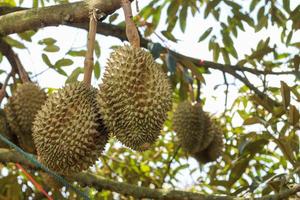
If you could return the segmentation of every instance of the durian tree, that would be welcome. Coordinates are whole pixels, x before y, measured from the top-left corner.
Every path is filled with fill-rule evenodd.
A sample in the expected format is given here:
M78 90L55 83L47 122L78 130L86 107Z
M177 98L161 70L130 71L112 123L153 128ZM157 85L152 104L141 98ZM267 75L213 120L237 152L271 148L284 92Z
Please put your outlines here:
M223 0L200 1L164 0L142 1L112 0L63 1L53 0L0 0L0 99L1 103L0 118L0 199L221 199L300 199L300 113L300 88L299 84L300 46L300 2L290 0L241 1ZM87 30L91 30L92 17L97 20L97 39L91 43L95 51L92 55L86 45ZM52 33L63 30L64 37L75 36L71 45ZM87 54L95 59L83 62ZM74 40L85 41L76 46ZM91 63L93 70L85 70ZM9 145L7 140L16 145Z

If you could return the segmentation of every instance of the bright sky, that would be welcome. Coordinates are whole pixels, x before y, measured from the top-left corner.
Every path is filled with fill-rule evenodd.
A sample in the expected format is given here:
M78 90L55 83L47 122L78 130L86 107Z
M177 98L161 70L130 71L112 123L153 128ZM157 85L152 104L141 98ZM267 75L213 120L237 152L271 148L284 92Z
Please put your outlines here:
M36 74L48 68L41 58L41 53L46 53L50 58L52 63L61 58L71 49L85 49L87 33L86 31L65 26L47 27L39 30L37 34L33 37L33 43L22 41L28 49L24 50L15 49L19 56L26 70L31 71ZM213 18L204 19L203 14L199 14L194 18L189 16L185 33L182 33L177 25L173 33L175 37L180 39L179 43L168 42L168 46L173 50L192 57L200 58L206 60L212 60L212 53L208 52L208 39L201 43L197 43L200 35L211 26L217 27L216 22ZM257 34L246 26L246 32L239 32L238 38L234 40L236 45L236 49L240 58L243 58L243 55L251 52L251 48L255 48L257 44L260 40L271 36L271 44L277 44L281 48L285 48L280 41L280 32L276 27L270 26ZM209 112L219 114L223 112L224 108L224 87L214 90L215 85L224 83L223 74L217 71L213 71L212 75L205 75L206 85L203 89L203 94L207 99L204 109ZM55 71L50 69L36 78L41 87L49 87L54 88L63 87L66 77L60 75ZM101 58L100 56L101 71L103 74L106 61L111 51L110 47L113 45L119 45L123 44L120 40L113 37L106 37L98 34L97 39L101 47ZM43 52L44 46L38 45L38 41L51 36L57 40L57 44L61 50L57 53L53 53ZM73 59L74 64L65 68L69 75L77 66L83 66L83 58L66 57ZM230 87L229 102L229 106L237 96L238 87L234 86ZM284 80L291 85L293 80L281 76L271 81L271 84L279 85L280 80ZM162 13L162 19L158 29L157 33L165 29L164 21L167 15ZM1 68L10 69L9 64L5 61L1 63ZM33 1L24 1L22 6L26 6L30 7ZM144 7L148 1L139 1L140 8ZM184 179L183 185L191 185L190 180ZM156 42L162 42L154 35L151 39ZM234 79L228 75L228 82L233 83ZM93 85L97 86L100 82L93 79ZM243 5L248 9L248 3L243 0ZM292 7L295 7L297 1L291 1ZM294 34L294 39L300 36L300 32ZM256 81L255 77L250 76L252 83ZM0 79L4 81L5 75L1 74ZM222 10L227 15L231 10ZM239 124L243 122L237 118L236 123ZM222 57L220 56L219 62L223 63ZM14 33L13 37L20 40ZM237 80L237 85L242 85ZM216 99L211 96L216 96ZM135 12L135 5L133 9Z

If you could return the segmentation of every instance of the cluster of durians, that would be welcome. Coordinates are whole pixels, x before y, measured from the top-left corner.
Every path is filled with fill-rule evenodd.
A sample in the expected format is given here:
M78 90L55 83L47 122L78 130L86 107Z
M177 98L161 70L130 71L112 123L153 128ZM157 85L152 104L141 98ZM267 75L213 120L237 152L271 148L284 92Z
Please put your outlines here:
M163 124L167 117L167 113L172 107L171 92L167 77L160 67L154 60L150 52L143 49L125 45L115 50L109 58L103 80L99 90L80 82L70 84L46 97L46 93L35 84L30 82L18 85L17 89L9 99L4 109L7 116L3 116L3 120L7 120L10 127L17 135L19 144L26 152L37 153L39 161L51 169L61 174L71 174L86 169L95 162L103 150L110 133L126 146L134 150L141 151L148 149L158 137Z
M158 137L163 124L167 116L167 111L171 110L171 94L167 78L165 74L155 62L150 53L142 49L129 46L124 46L115 50L111 55L108 61L102 84L101 83L99 91L82 83L71 84L51 95L38 113L33 125L33 136L36 146L39 160L48 167L62 174L68 174L77 172L85 169L94 163L99 156L107 141L109 132L126 146L139 151L146 150Z
M174 114L173 121L173 127L176 132L179 139L181 145L183 149L201 163L205 163L215 161L221 155L224 146L223 139L224 132L220 124L217 120L213 118L207 113L203 111L202 106L198 103L192 103L188 101L184 101L179 104Z

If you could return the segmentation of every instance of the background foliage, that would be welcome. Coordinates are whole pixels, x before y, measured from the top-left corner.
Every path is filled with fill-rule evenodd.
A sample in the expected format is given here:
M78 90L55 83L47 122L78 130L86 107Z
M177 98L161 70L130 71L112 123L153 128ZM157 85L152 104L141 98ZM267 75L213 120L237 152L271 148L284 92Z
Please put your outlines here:
M300 6L288 0L241 1L221 0L192 0L188 1L178 0L154 0L140 10L140 14L134 18L143 37L150 39L159 34L160 42L148 45L149 49L168 73L172 85L175 109L179 102L189 98L188 84L193 83L195 95L205 107L206 99L202 92L207 76L213 76L216 68L224 74L224 85L215 85L216 91L220 86L225 94L224 102L224 109L217 114L226 129L224 154L215 162L203 165L197 163L182 150L172 129L172 112L169 113L169 119L166 123L161 136L152 149L142 153L132 151L111 140L99 162L90 170L94 173L115 180L152 188L179 188L191 191L238 196L258 196L279 192L300 182L299 124L300 90L299 84L300 43L299 38L300 20ZM199 38L197 42L209 41L206 50L212 52L212 63L204 61L198 63L188 58L179 58L164 48L168 44L175 44L179 39L174 32L178 27L183 34L189 24L189 19L195 17L214 18L215 22L206 30L199 29L195 36ZM70 72L66 68L74 64L73 60L85 56L85 47L71 49L62 57L54 61L51 57L53 53L59 52L61 48L49 32L49 36L35 44L44 47L41 56L46 66L59 74L67 77L66 82L70 83L80 79L83 69L81 65ZM17 171L14 165L0 165L1 172L0 181L0 198L22 199L37 191L21 172ZM260 41L257 46L251 46L250 54L242 55L236 51L236 47L243 44L235 43L236 38L245 31L253 30L258 33L274 25L279 31ZM15 49L27 49L27 45L39 30L31 30L12 36L4 36L4 40ZM93 199L112 199L118 197L126 199L130 197L113 193L109 191L97 191L91 188L85 188ZM100 81L102 63L98 59L101 55L100 41L96 42L94 78ZM42 7L51 4L67 3L69 0L32 0L32 8ZM122 16L117 13L108 17L105 22L123 27ZM22 7L24 1L1 0L0 7ZM227 99L231 89L238 92L232 104L228 104ZM280 35L280 44L274 44L271 39ZM36 172L34 177L42 184L44 179ZM236 71L230 79L226 67ZM289 85L284 82L285 79L294 80ZM233 85L227 80L240 80ZM0 65L4 58L0 52ZM48 88L50 94L56 88ZM14 83L10 83L10 89L13 89ZM65 193L63 195L74 195L70 192ZM39 75L30 73L31 77ZM9 72L1 70L2 74ZM249 87L249 81L254 88ZM189 184L184 183L188 179ZM238 71L235 67L240 67Z

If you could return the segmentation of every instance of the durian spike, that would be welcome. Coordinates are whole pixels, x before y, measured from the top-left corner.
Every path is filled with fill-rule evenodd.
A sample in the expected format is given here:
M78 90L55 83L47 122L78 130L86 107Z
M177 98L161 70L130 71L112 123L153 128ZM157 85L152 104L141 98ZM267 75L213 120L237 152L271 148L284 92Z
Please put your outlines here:
M93 57L95 38L97 29L97 25L96 10L92 8L92 12L90 16L89 31L88 35L87 50L84 63L84 78L83 82L88 85L91 85L91 80L93 68Z
M26 71L20 61L17 55L15 54L14 53L15 60L19 74L20 78L23 83L30 82L30 80Z
M125 17L126 29L126 35L128 39L128 40L133 47L135 47L139 48L140 46L140 39L137 28L136 28L135 24L132 19L132 13L131 4L129 0L121 0L121 5L123 9Z

